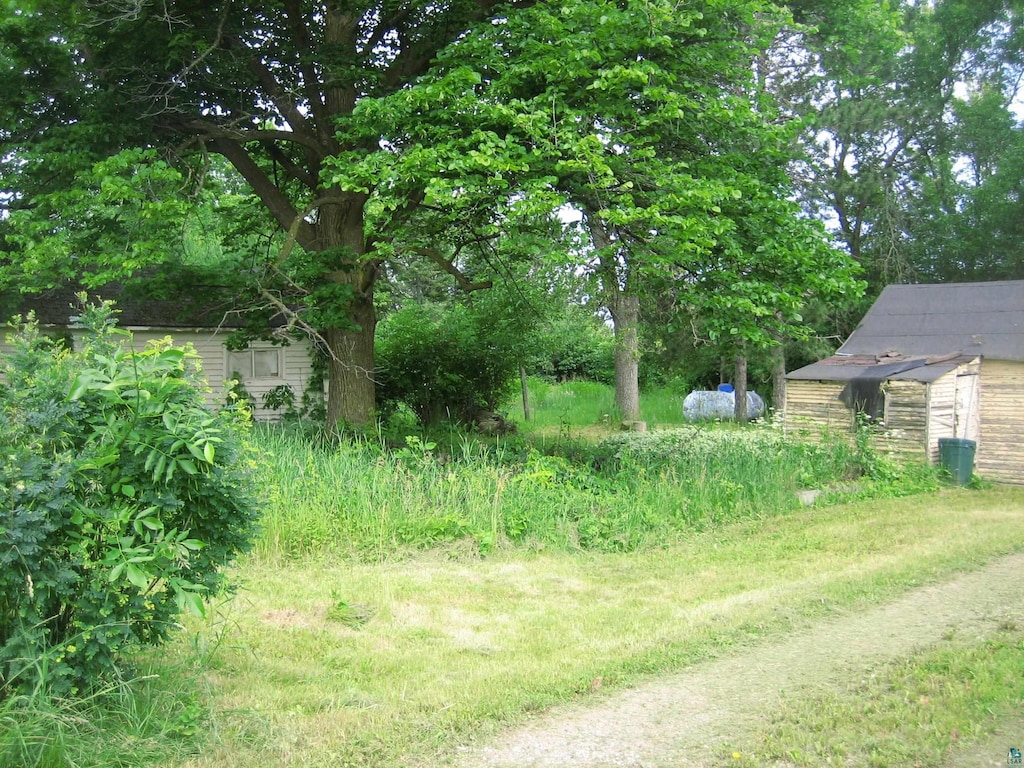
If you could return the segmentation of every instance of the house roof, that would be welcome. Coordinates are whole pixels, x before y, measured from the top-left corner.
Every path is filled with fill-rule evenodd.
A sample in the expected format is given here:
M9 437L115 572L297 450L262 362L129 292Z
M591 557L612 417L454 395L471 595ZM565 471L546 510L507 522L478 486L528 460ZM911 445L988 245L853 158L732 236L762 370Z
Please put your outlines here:
M840 356L872 355L881 356L893 352L910 357L929 357L955 353L1011 361L1024 361L1024 280L995 282L901 285L887 286L848 339L836 353Z
M97 298L116 301L118 325L125 328L198 329L235 329L244 325L244 320L238 313L232 312L230 302L210 300L208 291L182 291L179 298L158 300L149 298L141 299L117 285L109 285L97 290L87 291L90 301ZM15 314L25 315L32 310L41 326L67 327L73 324L72 318L79 314L79 302L74 288L63 286L40 293L17 298L15 310L0 318L0 323L8 321Z

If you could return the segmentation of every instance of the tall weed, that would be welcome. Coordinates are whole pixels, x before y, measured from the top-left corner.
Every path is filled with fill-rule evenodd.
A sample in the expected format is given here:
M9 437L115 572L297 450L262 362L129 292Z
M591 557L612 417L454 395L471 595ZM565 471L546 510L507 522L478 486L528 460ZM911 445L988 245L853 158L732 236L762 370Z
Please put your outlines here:
M276 427L258 429L254 441L262 458L258 472L267 496L262 535L255 552L262 558L327 555L383 559L410 549L456 545L458 556L477 556L497 547L524 546L536 549L626 551L666 542L692 531L739 519L777 514L797 507L796 489L838 483L849 471L849 449L839 444L809 447L789 442L774 428L699 427L612 436L595 447L575 440L549 446L544 454L519 437L483 443L468 436L431 439L411 434L397 450L368 440L320 444Z
M132 768L136 766L161 764L197 752L206 726L207 710L199 699L193 677L175 669L167 675L145 675L132 680L111 682L86 695L67 697L53 695L44 684L30 694L16 694L0 701L0 765L21 768Z

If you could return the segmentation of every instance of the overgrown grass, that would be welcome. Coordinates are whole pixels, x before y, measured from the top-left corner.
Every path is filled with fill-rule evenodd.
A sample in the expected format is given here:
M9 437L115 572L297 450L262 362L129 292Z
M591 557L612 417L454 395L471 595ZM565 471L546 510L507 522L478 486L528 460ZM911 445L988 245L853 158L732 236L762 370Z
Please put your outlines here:
M641 398L641 415L651 428L666 427L684 423L682 404L688 392L682 392L666 387L660 387L643 391Z
M198 751L201 738L208 724L208 705L201 696L202 689L195 671L152 661L136 678L109 684L86 695L67 698L53 697L43 687L29 695L15 695L0 700L0 766L15 768L129 768L185 759Z
M574 381L557 383L531 378L528 382L530 421L525 421L522 401L518 399L511 403L509 409L509 417L526 430L577 427L601 425L609 426L620 419L614 398L614 390L606 385L585 381Z
M849 689L828 690L786 701L772 723L734 763L744 768L777 764L788 766L872 766L876 768L901 768L908 765L944 765L962 742L970 745L984 740L1004 720L1012 726L1004 741L971 750L972 754L988 757L991 765L1007 755L1007 747L1018 745L1021 704L1024 700L1024 634L1018 624L1005 623L997 636L975 643L944 645L888 665Z
M572 442L561 445L564 455L542 453L520 437L489 442L465 436L444 446L414 435L397 452L366 442L314 445L298 434L277 428L260 428L255 438L261 459L258 475L267 500L257 555L263 558L353 555L381 560L403 550L425 548L459 541L484 553L513 546L562 550L632 551L651 545L664 545L690 532L741 519L770 516L790 511L800 504L794 492L800 487L836 485L856 471L856 457L847 443L805 446L785 439L776 429L751 427L742 430L724 426L614 435L594 447ZM901 478L916 490L936 486L934 475ZM895 493L903 486L887 477L883 492ZM864 481L859 492L883 489Z
M581 430L593 427L603 427L609 430L618 430L621 416L615 403L614 389L607 385L586 381L571 381L554 383L531 377L528 381L528 397L531 414L531 421L525 421L522 401L518 398L509 404L509 415L526 432L550 432L554 430ZM641 398L641 415L652 427L683 424L682 402L687 392L680 393L667 388L659 388L643 392Z

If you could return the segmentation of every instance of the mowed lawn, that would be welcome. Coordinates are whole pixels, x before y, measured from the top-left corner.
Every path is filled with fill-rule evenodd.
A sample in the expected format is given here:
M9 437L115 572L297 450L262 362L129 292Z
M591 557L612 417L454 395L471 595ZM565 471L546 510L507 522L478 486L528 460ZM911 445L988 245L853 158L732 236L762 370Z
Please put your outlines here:
M370 563L334 558L250 559L236 566L237 595L217 606L206 623L191 622L174 644L152 658L153 670L192 671L211 714L202 716L199 753L168 756L167 765L195 767L437 765L462 745L524 719L529 713L721 655L828 615L879 603L910 588L977 565L1001 553L1024 549L1024 489L999 488L984 490L953 489L910 497L802 509L785 515L731 524L676 540L670 546L629 553L590 553L499 548L482 558L476 545L456 542L431 550Z

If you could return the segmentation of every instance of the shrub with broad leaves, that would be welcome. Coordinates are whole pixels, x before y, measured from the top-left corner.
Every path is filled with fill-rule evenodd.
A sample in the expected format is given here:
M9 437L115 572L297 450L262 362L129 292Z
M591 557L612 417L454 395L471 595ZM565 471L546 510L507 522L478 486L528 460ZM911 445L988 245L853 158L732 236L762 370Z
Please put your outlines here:
M166 340L135 353L123 344L126 334L115 329L110 305L86 307L79 319L85 333L75 351L45 336L31 320L8 340L14 349L0 361L0 566L0 698L45 687L57 696L84 691L114 671L120 652L139 644L159 644L172 632L182 611L203 614L206 599L226 587L223 568L252 544L256 514L245 439L246 415L227 409L214 413L206 406L197 355Z
M380 324L377 343L378 402L383 412L393 412L399 404L405 404L422 424L435 424L447 419L473 423L479 411L495 411L513 390L518 374L518 348L525 334L521 325L507 322L499 309L449 305L413 305L394 312Z

